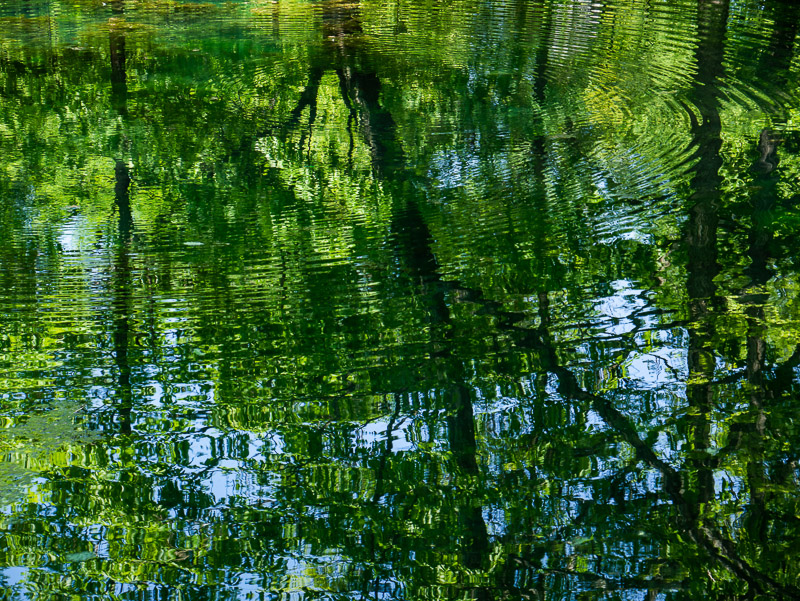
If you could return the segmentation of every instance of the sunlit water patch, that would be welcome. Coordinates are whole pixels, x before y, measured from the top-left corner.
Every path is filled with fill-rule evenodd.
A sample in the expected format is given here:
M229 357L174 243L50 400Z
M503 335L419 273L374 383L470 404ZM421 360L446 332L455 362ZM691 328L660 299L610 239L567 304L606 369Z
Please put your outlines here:
M790 2L456 1L445 4L326 0L11 2L0 5L0 581L9 599L211 599L580 599L797 598L797 401L800 338L795 234L799 220L796 40L800 11Z

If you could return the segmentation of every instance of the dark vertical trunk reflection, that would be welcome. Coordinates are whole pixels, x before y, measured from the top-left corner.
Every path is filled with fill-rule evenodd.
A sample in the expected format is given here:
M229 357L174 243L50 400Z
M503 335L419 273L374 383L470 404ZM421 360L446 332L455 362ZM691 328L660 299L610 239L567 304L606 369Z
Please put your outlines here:
M552 14L549 4L543 3L535 3L536 12L541 14L538 31L538 46L536 54L536 75L533 86L534 99L540 108L545 106L545 92L548 75L548 59L552 29ZM545 175L545 166L547 155L546 139L544 135L538 135L532 139L532 149L534 156L533 167L535 174L536 181L540 183L541 197L543 201L547 203L547 187ZM537 240L545 240L546 236L537 236ZM542 214L547 215L549 211L544 210ZM546 253L539 253L543 257Z
M764 307L769 297L764 287L774 275L769 265L772 258L773 229L772 216L779 194L777 185L780 176L774 172L778 166L779 135L768 129L763 129L757 142L757 157L753 167L754 177L751 201L751 221L748 252L750 263L746 271L752 281L742 294L747 321L746 360L746 375L750 390L750 405L753 427L737 433L737 446L746 447L748 457L747 472L750 501L744 522L753 541L766 542L768 533L768 477L764 466L765 438L769 435L767 419L770 401L785 390L786 384L777 379L771 387L766 377L767 368L766 317ZM766 3L773 16L774 27L769 44L763 56L759 70L760 77L774 85L785 85L794 51L800 17L800 5L793 3L787 6L782 3Z
M775 23L766 50L762 56L758 70L760 78L768 82L778 90L787 83L789 70L795 50L795 42L800 22L800 3L793 1L787 2L779 0L768 0L764 3L766 11Z
M536 76L534 80L533 91L535 100L542 106L545 101L545 89L547 82L548 56L549 54L552 23L552 15L549 3L537 2L534 5L535 11L542 15L539 21L538 36L538 47L535 54L536 66Z
M111 66L111 101L114 109L121 114L127 114L127 98L128 94L127 85L126 54L126 42L124 32L111 23L109 37L110 60ZM124 15L124 0L113 0L111 3L112 13L116 19Z
M131 181L128 166L118 159L115 168L115 205L118 216L119 245L116 253L114 269L113 330L114 356L118 372L118 385L120 397L118 407L121 432L128 435L131 431L132 389L129 351L131 298L131 273L128 246L133 225L130 206L129 191Z
M115 186L114 190L115 206L118 218L117 226L119 239L115 258L114 273L115 286L113 304L113 333L114 355L118 373L119 402L118 411L121 432L128 435L131 431L132 392L129 350L131 301L131 275L129 252L128 248L132 232L133 222L130 204L130 188L131 180L128 166L122 159L115 159ZM122 116L127 115L127 82L125 36L112 21L109 36L111 71L111 100L113 108ZM112 13L116 19L124 14L125 0L113 0L111 4Z
M729 4L727 0L699 0L698 5L698 44L696 55L698 73L692 99L700 114L700 121L693 128L695 152L698 161L694 169L688 221L686 231L689 313L692 321L688 352L689 383L687 387L687 399L693 414L688 423L688 441L694 451L690 463L694 481L687 484L687 494L698 507L713 498L714 491L712 471L708 465L711 427L710 414L713 402L713 388L711 384L715 367L715 359L710 343L713 336L713 310L718 304L714 279L719 272L717 242L721 158L721 128L718 85L723 73L723 63Z
M115 166L115 206L118 213L118 231L121 243L126 244L130 241L133 225L133 220L131 211L129 190L131 182L130 174L128 166L121 160L117 159Z
M771 253L772 231L771 216L777 193L777 178L772 174L777 164L777 139L771 131L765 129L761 132L758 143L758 157L754 166L755 176L748 254L750 258L750 264L746 270L752 281L742 295L747 321L746 358L746 375L750 390L750 400L751 416L754 421L751 428L736 433L739 447L746 446L750 459L747 464L747 477L750 499L745 523L752 537L759 541L765 541L767 533L766 496L767 481L763 463L767 418L765 403L771 394L766 382L767 358L767 345L764 336L766 330L764 304L769 299L763 287L773 275L768 266Z
M462 499L460 519L463 535L462 561L466 568L477 570L485 566L486 556L489 550L488 530L483 515L483 508L479 498L472 498L471 492L480 490L480 470L476 459L477 447L472 392L470 388L460 383L451 384L447 390L447 399L451 413L448 419L448 434L450 447L462 476L470 483L466 486L467 496ZM477 599L489 598L488 591L482 587L474 589ZM446 378L453 375L445 373Z

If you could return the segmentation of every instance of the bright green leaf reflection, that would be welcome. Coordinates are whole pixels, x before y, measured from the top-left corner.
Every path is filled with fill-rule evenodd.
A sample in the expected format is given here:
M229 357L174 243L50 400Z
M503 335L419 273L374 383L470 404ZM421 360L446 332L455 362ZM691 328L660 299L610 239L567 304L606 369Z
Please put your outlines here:
M800 599L797 369L800 364L800 274L795 239L800 220L800 153L797 40L800 4L778 0L647 2L642 0L342 1L6 0L0 7L0 584L7 599Z

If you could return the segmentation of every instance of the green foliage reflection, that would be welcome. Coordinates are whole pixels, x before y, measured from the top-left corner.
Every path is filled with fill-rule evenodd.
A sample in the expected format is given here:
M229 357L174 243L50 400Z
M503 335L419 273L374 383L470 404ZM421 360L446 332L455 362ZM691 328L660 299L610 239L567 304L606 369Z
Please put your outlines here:
M222 1L7 1L0 10L0 555L0 576L10 599L87 598L688 599L795 598L798 591L796 369L800 362L800 313L794 231L798 222L797 7L781 2L516 1L498 3Z

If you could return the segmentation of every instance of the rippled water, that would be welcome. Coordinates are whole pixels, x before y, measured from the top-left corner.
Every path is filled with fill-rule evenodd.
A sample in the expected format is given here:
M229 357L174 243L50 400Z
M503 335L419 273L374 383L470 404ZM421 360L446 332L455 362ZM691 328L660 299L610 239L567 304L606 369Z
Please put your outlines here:
M776 0L642 1L638 0L354 1L6 0L0 4L0 586L2 599L800 599L800 426L798 422L800 157L797 39L800 5Z

